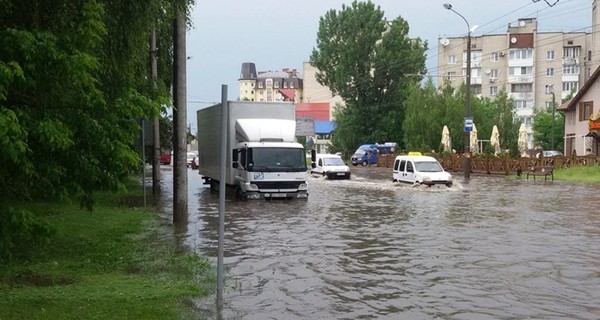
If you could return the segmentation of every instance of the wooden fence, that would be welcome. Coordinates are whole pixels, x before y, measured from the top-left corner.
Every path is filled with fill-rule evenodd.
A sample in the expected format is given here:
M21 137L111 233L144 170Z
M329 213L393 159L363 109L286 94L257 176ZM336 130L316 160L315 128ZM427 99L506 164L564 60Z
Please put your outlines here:
M556 168L567 168L577 166L589 166L600 165L600 156L593 155L583 156L564 156L540 158L530 157L516 158L491 156L487 157L479 155L471 158L471 173L494 174L506 174L515 173L519 171L526 172L530 167L541 166L553 166ZM465 160L462 155L455 154L449 157L436 157L444 169L448 171L463 172ZM378 160L378 166L391 168L395 159L395 155L381 155Z

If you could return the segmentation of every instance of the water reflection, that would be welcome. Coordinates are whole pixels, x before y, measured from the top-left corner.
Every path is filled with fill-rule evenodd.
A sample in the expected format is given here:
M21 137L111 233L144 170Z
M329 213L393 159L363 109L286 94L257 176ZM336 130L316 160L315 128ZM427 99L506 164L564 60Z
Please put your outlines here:
M289 201L236 201L233 195L227 195L225 227L225 257L226 285L223 317L227 319L387 319L394 318L427 319L476 319L541 318L600 319L600 271L600 220L594 203L600 188L569 183L519 180L512 177L474 176L467 184L457 180L454 187L413 188L392 183L384 169L354 167L351 180L332 181L315 176L309 179L309 200ZM198 174L190 174L190 210L188 228L184 240L188 247L210 257L216 257L218 221L218 195L205 188Z

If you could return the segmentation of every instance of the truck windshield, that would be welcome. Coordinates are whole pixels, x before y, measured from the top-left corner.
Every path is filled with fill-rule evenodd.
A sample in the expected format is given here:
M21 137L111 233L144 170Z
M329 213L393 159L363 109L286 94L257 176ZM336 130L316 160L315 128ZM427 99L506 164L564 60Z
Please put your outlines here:
M427 162L415 162L415 166L417 171L420 172L439 172L444 171L438 162L429 161L425 161Z
M278 172L293 171L298 172L307 170L304 150L299 148L252 148L248 159L248 171L267 171Z

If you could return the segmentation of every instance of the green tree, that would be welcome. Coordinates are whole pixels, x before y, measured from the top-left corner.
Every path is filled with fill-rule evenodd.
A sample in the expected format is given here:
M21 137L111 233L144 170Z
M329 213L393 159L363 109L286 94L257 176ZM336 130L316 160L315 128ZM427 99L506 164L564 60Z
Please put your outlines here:
M138 0L120 1L98 0L5 0L0 7L0 146L0 225L20 220L15 214L19 210L4 210L3 205L8 200L38 198L77 200L85 207L92 209L94 192L98 190L116 190L124 187L124 182L133 170L138 170L141 163L139 149L133 144L139 136L141 118L152 119L170 105L172 58L172 0ZM151 83L149 63L149 34L153 27L157 30L159 47L159 68L158 91ZM19 212L23 232L13 230L12 234L31 235L29 218ZM0 238L0 247L11 241L19 240Z
M383 11L371 2L362 2L354 1L350 6L342 5L341 11L331 10L320 19L316 46L311 53L310 62L318 70L316 76L317 81L345 100L345 106L334 111L337 127L333 146L354 149L359 143L392 141L401 143L403 134L401 127L404 117L404 102L407 89L412 83L419 82L425 72L425 53L428 45L419 39L408 38L409 27L407 22L400 17L386 22Z
M563 139L564 133L564 116L557 112L554 113L554 121L552 110L544 108L536 111L533 118L533 126L535 147L539 147L545 150L557 150L561 151L564 150L564 143ZM552 146L552 137L554 137L554 146Z

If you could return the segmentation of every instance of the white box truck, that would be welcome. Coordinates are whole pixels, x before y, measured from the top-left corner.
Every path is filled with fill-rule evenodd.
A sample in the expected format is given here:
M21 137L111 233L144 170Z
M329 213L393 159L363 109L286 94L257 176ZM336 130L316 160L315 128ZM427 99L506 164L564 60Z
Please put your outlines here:
M292 102L270 103L239 101L228 101L227 136L227 150L225 174L227 187L234 188L238 197L246 199L293 198L308 198L306 178L307 174L306 158L303 146L295 141L296 124L295 117L295 106ZM205 181L213 189L218 187L220 176L221 119L222 107L220 103L197 111L199 171Z

